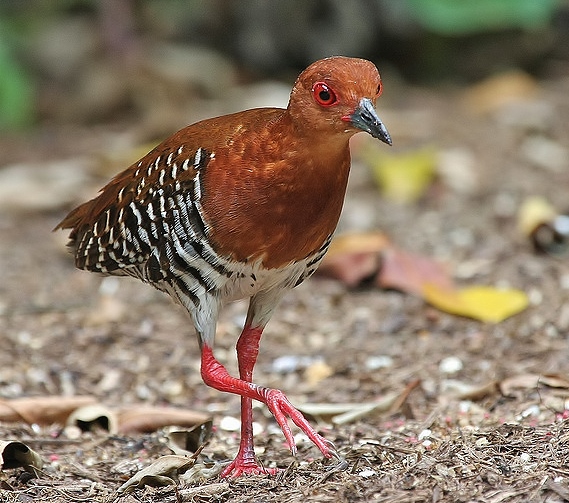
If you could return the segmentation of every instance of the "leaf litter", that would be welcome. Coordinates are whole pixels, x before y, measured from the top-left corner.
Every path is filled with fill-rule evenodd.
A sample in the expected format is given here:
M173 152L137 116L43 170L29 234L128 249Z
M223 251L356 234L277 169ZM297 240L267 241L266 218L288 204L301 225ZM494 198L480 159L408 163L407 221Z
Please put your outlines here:
M569 329L569 265L556 256L536 255L530 240L517 229L516 210L526 198L542 194L554 208L564 209L568 172L539 166L518 145L534 135L533 126L511 121L511 110L498 105L488 114L476 117L458 109L456 100L425 91L409 103L422 103L419 110L385 113L396 118L405 143L420 140L432 145L440 138L472 156L478 185L471 191L457 191L438 175L415 204L396 205L383 199L366 183L351 187L340 230L352 229L363 203L373 210L361 230L382 229L402 250L448 264L471 284L518 288L528 296L528 308L496 324L451 315L426 304L420 296L380 289L355 279L353 285L321 277L302 285L284 299L264 337L255 376L258 383L283 389L296 404L348 404L347 413L356 415L348 422L333 424L334 416L321 417L316 425L348 462L347 470L338 470L298 435L299 455L293 459L273 421L262 407L255 407L255 421L261 425L254 444L262 463L282 469L276 477L257 476L222 482L214 470L236 454L239 432L220 428L221 417L239 418L239 398L212 392L201 383L197 353L186 315L158 293L127 279L101 286L101 279L74 270L61 237L48 233L65 209L57 210L59 196L50 199L42 211L18 206L1 212L0 391L4 401L51 396L92 396L110 410L151 405L195 411L213 419L213 434L196 459L196 477L163 487L138 487L126 495L115 493L129 479L171 452L165 426L157 423L151 430L110 433L100 428L68 434L61 419L40 422L33 407L0 424L0 439L25 446L40 456L44 466L34 474L19 466L0 471L0 501L98 502L209 501L409 502L414 501L554 502L569 500L569 411L567 340ZM219 358L235 373L234 345L247 307L242 302L228 305L220 321L216 346ZM531 100L546 96L553 115L569 111L566 85L551 81ZM272 364L284 354L310 363L276 370ZM358 406L393 399L390 407L359 416ZM556 143L569 144L566 131L552 122L542 131L554 131ZM78 169L97 187L101 182L88 163L77 162ZM318 361L316 384L306 383L305 370ZM82 199L83 181L65 195ZM372 279L381 264L376 258L367 265Z

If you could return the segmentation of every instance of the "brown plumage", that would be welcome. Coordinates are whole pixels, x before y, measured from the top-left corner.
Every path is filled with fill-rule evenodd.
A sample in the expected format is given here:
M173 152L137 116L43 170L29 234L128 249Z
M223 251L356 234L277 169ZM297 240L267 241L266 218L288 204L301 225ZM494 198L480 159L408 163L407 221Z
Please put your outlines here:
M312 274L326 252L340 215L350 167L349 138L362 129L390 145L390 136L372 108L382 89L379 74L372 63L359 59L336 57L313 62L296 80L287 109L255 109L199 122L177 132L115 178L93 199L74 209L57 227L71 229L70 240L78 268L104 273L135 276L169 294L190 312L199 337L204 382L220 390L242 395L242 437L238 457L222 472L225 477L269 471L260 467L253 452L251 402L252 398L266 403L282 429L292 451L296 451L287 415L307 434L327 458L335 454L334 448L308 424L280 391L260 387L251 382L261 333L282 295ZM231 377L213 355L215 326L222 301L251 297L246 323L237 345L240 379Z

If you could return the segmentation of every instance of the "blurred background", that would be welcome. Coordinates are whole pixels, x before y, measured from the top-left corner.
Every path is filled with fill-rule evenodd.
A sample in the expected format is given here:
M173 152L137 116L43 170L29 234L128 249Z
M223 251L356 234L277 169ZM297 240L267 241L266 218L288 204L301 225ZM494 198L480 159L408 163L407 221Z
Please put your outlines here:
M297 73L317 58L338 54L365 57L378 63L387 83L387 100L405 99L399 95L397 82L416 85L469 84L506 69L519 68L538 78L565 75L569 72L569 2L562 0L292 0L280 3L258 0L0 0L0 131L13 137L40 128L46 133L62 125L82 126L115 123L136 127L140 140L153 140L168 134L180 126L206 116L258 105L286 104L288 90ZM22 154L22 148L11 149L3 137L1 165ZM269 81L284 82L284 86L259 86L252 92L238 93L240 86Z

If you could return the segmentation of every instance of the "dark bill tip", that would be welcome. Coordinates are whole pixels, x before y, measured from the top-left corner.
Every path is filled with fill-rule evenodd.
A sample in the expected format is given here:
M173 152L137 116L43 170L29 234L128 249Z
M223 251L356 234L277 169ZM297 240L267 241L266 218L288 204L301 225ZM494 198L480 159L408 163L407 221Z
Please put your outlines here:
M371 100L367 98L362 98L358 106L350 117L351 124L357 128L368 133L372 136L391 146L392 142L390 135L386 128L378 116Z

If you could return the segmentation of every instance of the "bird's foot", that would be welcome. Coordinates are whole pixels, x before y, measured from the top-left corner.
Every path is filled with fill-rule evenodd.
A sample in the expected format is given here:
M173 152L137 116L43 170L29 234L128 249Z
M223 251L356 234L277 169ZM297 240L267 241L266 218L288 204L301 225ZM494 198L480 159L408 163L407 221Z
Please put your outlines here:
M246 475L257 475L261 474L276 475L280 471L276 468L266 468L260 465L256 459L245 459L239 453L236 458L227 466L223 470L219 476L223 478L237 478Z
M263 397L265 403L275 418L283 433L293 455L296 455L297 450L295 441L286 417L289 417L308 437L318 448L326 458L332 458L341 459L337 453L333 443L322 436L314 429L299 410L294 407L282 391L276 389L260 388L259 392Z

